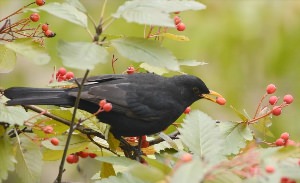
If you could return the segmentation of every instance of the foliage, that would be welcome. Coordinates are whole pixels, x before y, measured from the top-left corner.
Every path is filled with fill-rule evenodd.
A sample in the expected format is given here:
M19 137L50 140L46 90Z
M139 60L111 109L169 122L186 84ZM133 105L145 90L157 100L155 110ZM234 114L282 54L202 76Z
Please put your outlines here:
M14 171L23 182L39 182L41 178L42 165L43 161L64 160L63 153L71 154L83 158L82 152L88 153L89 157L98 156L93 160L101 162L100 173L93 176L93 182L101 183L110 182L116 183L127 182L203 182L207 183L230 182L279 182L284 176L292 180L300 180L300 144L296 142L279 147L275 147L275 143L267 141L266 136L272 136L270 129L272 110L268 107L261 107L260 103L253 119L234 109L241 121L216 121L201 111L195 110L186 115L178 130L181 135L168 137L161 133L161 138L154 135L152 140L148 140L150 146L143 149L146 155L141 157L140 162L128 159L124 155L122 149L118 148L119 144L109 133L109 126L98 121L95 115L79 110L75 115L73 108L50 108L46 105L41 108L30 108L31 113L20 107L4 106L6 99L0 94L0 155L1 159L0 182L6 180L10 171ZM4 24L0 29L0 35L4 35L0 43L0 72L10 74L14 69L17 59L16 55L20 55L36 64L47 64L51 59L44 43L46 39L55 39L55 35L49 36L40 30L40 25L36 26L25 17L12 23L10 17L26 12L45 12L85 29L90 36L92 40L78 41L57 40L57 54L64 66L76 69L94 69L97 64L106 64L111 60L112 67L117 59L113 56L117 53L133 62L140 63L139 67L147 71L162 75L169 72L178 72L182 73L181 66L195 67L206 64L195 60L180 60L166 47L161 44L167 39L180 43L184 41L190 41L189 37L168 32L170 28L175 28L174 21L171 17L173 13L191 10L201 10L206 7L197 1L179 0L157 0L153 1L141 0L127 1L106 19L104 17L107 1L103 3L101 16L98 26L90 16L84 5L77 1L68 0L62 3L56 2L37 7L30 7L32 3L0 20ZM114 20L123 18L127 21L145 25L144 37L106 34L106 30ZM57 81L49 85L52 87L73 87ZM56 136L60 145L53 145L49 139ZM53 131L49 133L43 130L49 126ZM72 136L70 142L66 141L68 134ZM266 168L271 166L275 171L271 172ZM70 127L70 123L74 119L75 125ZM93 24L93 30L90 30L89 23ZM286 102L279 107L287 107ZM65 149L66 142L70 148ZM24 26L30 27L25 31Z

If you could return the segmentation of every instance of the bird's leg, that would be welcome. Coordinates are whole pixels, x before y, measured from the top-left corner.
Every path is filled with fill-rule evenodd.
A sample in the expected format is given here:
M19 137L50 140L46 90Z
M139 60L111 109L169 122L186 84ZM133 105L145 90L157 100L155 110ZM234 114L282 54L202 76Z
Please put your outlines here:
M131 159L136 160L140 162L141 162L141 155L143 155L143 152L141 151L142 137L139 137L138 145L137 146L133 146L128 143L124 138L120 137L119 139L122 145L120 146L124 152L125 156Z

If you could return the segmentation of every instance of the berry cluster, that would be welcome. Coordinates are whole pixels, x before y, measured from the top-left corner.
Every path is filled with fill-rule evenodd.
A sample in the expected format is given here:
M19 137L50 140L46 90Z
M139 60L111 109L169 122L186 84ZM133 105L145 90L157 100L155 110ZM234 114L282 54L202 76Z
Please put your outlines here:
M181 18L180 17L176 15L175 17L174 15L174 23L178 31L184 31L186 28L185 24L182 22L181 23ZM174 13L177 14L179 14L179 12Z
M294 146L298 145L299 146L300 144L298 144L294 141L290 139L290 137L289 133L285 132L281 134L280 137L281 138L279 138L275 141L275 145L278 146L287 146L289 145Z
M112 104L108 102L104 99L99 102L100 110L98 111L103 112L101 111L110 112L112 109Z
M46 134L52 134L53 132L53 127L49 125L42 127L43 132Z
M86 157L94 158L98 155L97 154L84 151L78 151L80 152L73 153L68 155L66 159L67 162L71 164L76 163L79 161L79 157L82 158L88 158Z
M56 81L60 82L63 81L67 81L74 78L74 73L70 71L66 72L68 71L64 68L63 67L59 68L55 75L56 77ZM49 83L52 83L53 81L53 79L51 79Z
M254 118L248 121L248 123L253 123L257 122L257 120L261 119L270 115L278 116L282 113L282 109L292 103L294 100L293 96L289 94L285 95L281 104L277 104L280 98L274 95L270 96L268 101L268 105L261 107L262 104L264 100L267 96L275 93L277 89L275 85L273 84L269 84L266 88L266 92L261 99L255 113ZM262 112L267 110L264 109L268 109L266 113L264 113L260 116L258 116L260 110Z
M57 34L55 33L49 29L49 25L50 24L46 23L41 26L43 27L41 27L43 32L46 37L53 37Z

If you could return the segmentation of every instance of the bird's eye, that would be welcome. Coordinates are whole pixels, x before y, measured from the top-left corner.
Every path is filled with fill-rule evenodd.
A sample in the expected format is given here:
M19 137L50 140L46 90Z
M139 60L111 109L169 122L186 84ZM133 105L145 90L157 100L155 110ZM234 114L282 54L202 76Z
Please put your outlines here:
M199 94L199 88L195 87L193 89L194 93Z

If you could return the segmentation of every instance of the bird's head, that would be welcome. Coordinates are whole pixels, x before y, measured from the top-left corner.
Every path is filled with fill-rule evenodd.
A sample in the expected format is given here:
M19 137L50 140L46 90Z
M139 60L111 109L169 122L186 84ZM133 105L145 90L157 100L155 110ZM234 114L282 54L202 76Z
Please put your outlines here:
M204 82L199 78L195 76L189 75L181 75L179 76L175 76L174 79L178 86L183 86L185 95L187 95L193 102L200 99L205 99L218 103L217 100L219 98L224 98L220 94L212 90L209 90Z

